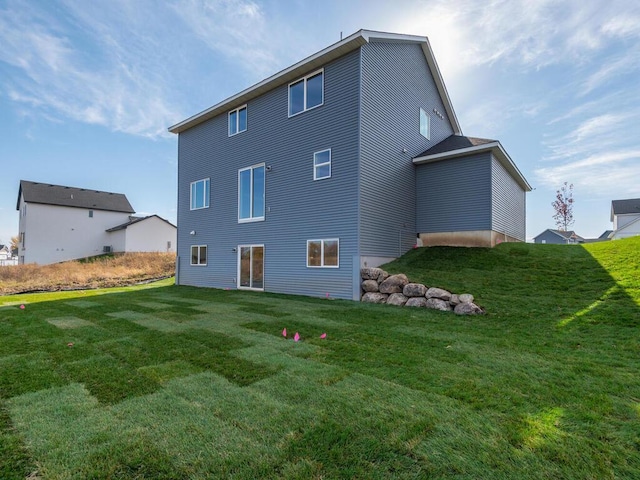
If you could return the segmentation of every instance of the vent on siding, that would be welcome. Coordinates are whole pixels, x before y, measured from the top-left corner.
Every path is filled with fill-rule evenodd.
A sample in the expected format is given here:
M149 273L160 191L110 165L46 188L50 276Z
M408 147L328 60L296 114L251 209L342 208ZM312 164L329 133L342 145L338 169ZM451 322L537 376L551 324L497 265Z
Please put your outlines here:
M112 253L112 246L103 246L103 253Z

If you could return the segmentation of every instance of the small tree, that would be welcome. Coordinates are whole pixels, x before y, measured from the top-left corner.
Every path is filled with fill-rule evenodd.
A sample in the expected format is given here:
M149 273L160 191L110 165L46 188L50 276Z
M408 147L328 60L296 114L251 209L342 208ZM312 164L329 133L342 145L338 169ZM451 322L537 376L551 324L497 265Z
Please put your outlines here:
M19 236L12 236L11 239L11 253L13 256L14 252L18 251L19 245Z
M556 198L552 205L555 212L553 217L559 230L563 231L567 231L570 226L574 223L573 214L573 206L574 202L573 195L573 184L568 184L568 182L564 182L563 186L556 192Z

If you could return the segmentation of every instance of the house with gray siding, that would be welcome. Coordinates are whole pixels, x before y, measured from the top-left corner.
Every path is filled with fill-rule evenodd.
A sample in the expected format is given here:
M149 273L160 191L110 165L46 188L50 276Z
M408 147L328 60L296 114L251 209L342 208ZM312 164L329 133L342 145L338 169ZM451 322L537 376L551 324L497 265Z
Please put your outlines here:
M416 245L472 245L492 246L502 241L525 241L525 194L531 188L499 141L464 137L427 38L362 30L168 129L178 135L178 263L176 280L178 284L224 288L234 288L349 299L360 299L360 268L377 266L398 257Z
M567 231L551 229L547 229L534 237L534 243L545 244L578 244L585 243L586 239L578 235L573 231Z

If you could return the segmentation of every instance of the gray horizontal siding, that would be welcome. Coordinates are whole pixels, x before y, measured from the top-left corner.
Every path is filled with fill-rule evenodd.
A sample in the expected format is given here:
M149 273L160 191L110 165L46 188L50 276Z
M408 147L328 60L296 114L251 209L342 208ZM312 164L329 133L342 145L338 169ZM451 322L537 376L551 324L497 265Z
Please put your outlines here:
M553 232L547 230L547 231L543 232L533 239L535 243L558 244L567 244L566 240L557 234Z
M288 89L285 85L248 102L248 130L228 138L226 113L181 133L179 144L178 248L181 258L180 283L185 284L235 289L237 273L237 254L232 250L240 244L265 244L265 290L284 293L352 298L352 262L357 253L357 192L359 68L359 52L356 51L325 66L324 75L324 105L288 119ZM237 220L238 169L264 162L273 168L266 175L266 221L239 224ZM340 238L340 269L311 269L306 267L306 240L324 238ZM189 182L207 177L211 178L211 208L189 211ZM313 181L313 152L328 148L332 149L332 175L330 179ZM209 264L205 267L189 267L189 248L190 244L207 244L209 249ZM191 230L198 232L195 236L188 235Z
M415 243L416 223L415 169L412 158L452 134L453 130L447 119L442 119L434 114L433 109L445 112L423 53L419 45L385 43L371 43L362 47L362 100L360 198L360 247L362 255L381 256L398 256L410 248ZM431 116L431 141L424 138L419 131L419 111L421 107Z
M496 158L492 156L492 229L497 232L502 233L522 241L526 240L526 205L525 192Z
M491 229L491 185L491 161L492 157L489 152L475 155L419 165L416 167L417 223L418 233L428 233L485 230Z

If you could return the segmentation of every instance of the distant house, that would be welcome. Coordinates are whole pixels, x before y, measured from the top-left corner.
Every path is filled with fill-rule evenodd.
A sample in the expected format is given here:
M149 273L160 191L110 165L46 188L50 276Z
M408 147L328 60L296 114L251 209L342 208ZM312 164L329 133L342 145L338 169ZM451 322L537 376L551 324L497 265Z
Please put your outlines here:
M574 244L585 243L585 239L577 234L573 231L566 231L551 229L547 229L535 237L534 238L534 243L547 244Z
M613 223L613 231L610 236L611 239L620 239L640 235L640 198L633 199L613 200L611 207L611 215L610 219Z
M124 194L48 184L22 180L20 184L17 202L19 214L19 263L49 264L111 252L147 252L152 251L175 252L176 236L176 227L156 215L140 218L133 217L134 210Z
M9 259L11 256L10 248L9 246L0 244L0 261Z
M178 284L231 288L353 299L360 299L360 267L374 267L398 257L417 245L493 246L503 241L525 241L525 196L531 187L499 142L463 135L427 37L361 30L241 92L169 128L179 136L178 159Z
M611 235L613 232L613 230L605 230L598 238L598 240L604 241L605 240L610 240L611 236Z

